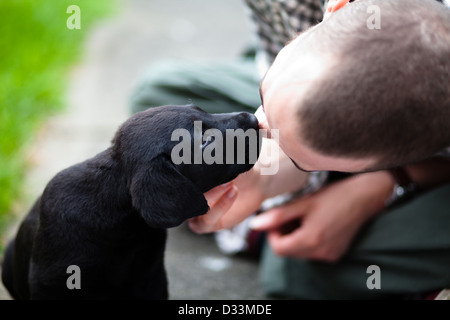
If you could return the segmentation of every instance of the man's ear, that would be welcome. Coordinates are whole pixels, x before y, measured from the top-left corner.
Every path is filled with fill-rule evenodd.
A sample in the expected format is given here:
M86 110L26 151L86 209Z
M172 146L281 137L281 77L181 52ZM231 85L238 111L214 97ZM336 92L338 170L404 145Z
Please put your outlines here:
M157 228L167 228L174 227L179 225L189 218L205 214L209 209L206 199L196 185L184 176L180 174L168 157L160 156L157 158L153 159L151 163L144 165L141 164L136 170L131 180L130 189L133 207L138 210L149 226Z
M329 0L327 4L326 10L323 21L324 20L328 19L331 14L339 10L345 6L348 5L350 0Z

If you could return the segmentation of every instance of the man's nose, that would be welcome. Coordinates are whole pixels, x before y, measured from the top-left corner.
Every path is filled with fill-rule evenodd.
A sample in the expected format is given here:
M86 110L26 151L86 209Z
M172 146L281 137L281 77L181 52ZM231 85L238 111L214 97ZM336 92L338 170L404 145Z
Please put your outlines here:
M267 119L262 106L260 106L255 113L255 115L258 120L260 129L269 129L268 122L267 124Z
M267 119L264 111L262 106L260 106L255 113L256 118L258 119L259 125L259 129L262 129L267 131L267 136L269 139L270 135L270 128L268 124L268 120Z

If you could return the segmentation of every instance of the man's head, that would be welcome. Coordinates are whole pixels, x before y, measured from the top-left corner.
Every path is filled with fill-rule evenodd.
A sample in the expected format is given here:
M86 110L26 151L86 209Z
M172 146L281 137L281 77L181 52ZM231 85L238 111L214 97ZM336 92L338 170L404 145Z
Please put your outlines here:
M304 170L364 171L400 165L428 157L450 145L450 50L450 11L434 0L361 0L350 4L332 15L327 20L305 32L288 44L280 53L261 84L261 93L269 129L280 129L280 147ZM380 11L380 29L368 28L368 21L376 11L369 10L375 7Z

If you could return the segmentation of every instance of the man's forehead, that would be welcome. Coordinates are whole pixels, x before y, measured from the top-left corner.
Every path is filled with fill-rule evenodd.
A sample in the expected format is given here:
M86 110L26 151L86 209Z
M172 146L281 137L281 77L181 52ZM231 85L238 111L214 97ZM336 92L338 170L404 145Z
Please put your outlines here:
M333 64L334 66L335 59L325 54L319 54L300 52L297 54L292 54L278 57L281 59L276 61L266 74L261 83L260 87L262 95L268 94L271 91L277 91L289 88L290 93L295 93L296 89L298 89L299 94L306 85L314 84L319 79L327 76L327 73L331 71Z
M260 87L261 91L265 91L266 87L271 83L274 77L281 73L287 76L291 70L301 67L304 65L302 60L309 58L309 60L313 60L317 55L315 51L312 47L308 48L308 44L312 38L315 30L320 24L315 26L314 26L299 34L294 38L288 42L286 46L280 51L275 60L262 79Z

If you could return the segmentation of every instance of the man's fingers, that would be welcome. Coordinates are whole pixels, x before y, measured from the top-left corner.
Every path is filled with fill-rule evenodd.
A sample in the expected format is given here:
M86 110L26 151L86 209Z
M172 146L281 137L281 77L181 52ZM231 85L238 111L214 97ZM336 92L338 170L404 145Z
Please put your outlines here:
M307 228L301 226L289 234L286 234L276 231L269 232L267 236L270 246L277 255L282 256L301 258L315 258L322 243L321 235L309 232Z
M223 195L231 190L233 186L233 182L229 182L224 184L223 184L216 187L212 189L205 193L204 194L204 195L209 205L212 209L218 200L220 200Z
M294 254L293 250L298 247L298 233L292 233L288 235L284 235L277 231L267 233L267 239L272 249L277 255L282 256L293 256Z
M234 185L226 192L220 197L214 201L214 205L210 206L210 210L204 215L193 218L188 221L188 224L191 230L197 233L207 233L215 231L221 229L221 225L220 220L231 207L235 200L237 196L238 190ZM216 197L216 193L211 195L212 196Z
M261 231L270 230L280 229L284 225L290 222L297 221L303 216L307 202L307 198L302 198L296 200L289 204L279 207L272 209L257 216L253 218L250 224L252 229Z

